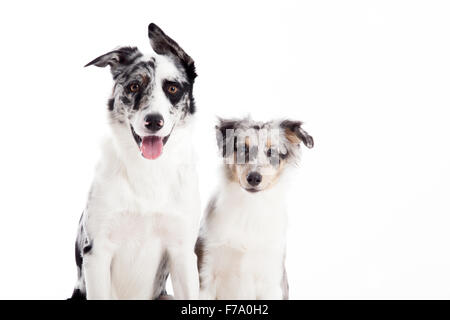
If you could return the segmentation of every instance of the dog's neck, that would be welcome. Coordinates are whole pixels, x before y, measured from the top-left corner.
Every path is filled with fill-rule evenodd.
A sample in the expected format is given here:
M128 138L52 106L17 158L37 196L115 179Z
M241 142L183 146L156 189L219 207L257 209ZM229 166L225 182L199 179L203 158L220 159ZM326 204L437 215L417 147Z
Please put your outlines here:
M268 189L253 193L249 192L242 188L238 182L227 180L224 186L224 189L219 192L224 203L236 204L238 206L242 208L246 208L245 210L250 212L251 211L259 212L258 216L262 211L270 215L270 211L277 208L279 209L284 208L285 203L286 185L285 179L281 179Z
M211 216L208 217L210 231L215 237L211 240L215 243L224 244L239 249L252 247L257 248L262 246L269 247L274 245L283 247L287 225L287 215L284 198L285 192L284 193L285 186L283 181L279 181L269 189L255 193L251 193L245 190L236 182L227 180L223 184L216 197L215 207Z

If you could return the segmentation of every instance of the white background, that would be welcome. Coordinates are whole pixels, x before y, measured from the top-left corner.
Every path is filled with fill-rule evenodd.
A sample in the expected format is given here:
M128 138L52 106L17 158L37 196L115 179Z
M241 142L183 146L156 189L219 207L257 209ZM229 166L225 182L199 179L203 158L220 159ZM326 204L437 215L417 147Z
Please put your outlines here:
M119 45L138 45L143 52L149 52L147 25L154 21L195 59L199 76L195 88L198 110L196 144L200 160L201 193L204 206L216 183L218 161L213 130L215 116L242 116L250 113L256 119L287 117L304 121L306 130L315 138L316 148L304 150L301 164L293 181L290 197L290 227L288 237L288 270L292 299L337 298L341 299L450 298L450 206L449 202L450 180L450 93L450 8L446 1L312 1L234 2L122 1L30 2L16 1L0 4L1 167L0 173L0 298L66 298L71 294L76 275L73 249L78 220L84 205L97 158L99 142L108 131L106 124L106 102L112 87L112 80L108 69L82 68L87 62Z

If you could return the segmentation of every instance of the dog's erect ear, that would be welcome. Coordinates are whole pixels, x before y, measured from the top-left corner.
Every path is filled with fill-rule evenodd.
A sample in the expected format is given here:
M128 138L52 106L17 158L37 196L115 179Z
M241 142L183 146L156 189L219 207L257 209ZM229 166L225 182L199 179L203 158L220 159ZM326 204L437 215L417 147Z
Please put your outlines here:
M314 142L313 137L308 134L302 127L302 121L297 121L285 120L281 122L280 127L284 130L286 138L288 139L288 141L294 144L300 144L302 141L306 147L311 148L314 146Z
M111 71L114 77L118 75L123 68L133 63L137 57L143 56L136 47L121 47L121 48L107 53L98 57L85 65L85 67L89 66L94 65L98 67L105 67L109 65L111 67Z
M157 54L166 55L170 55L178 59L181 63L185 69L187 76L193 82L196 76L194 61L173 39L172 39L165 34L156 24L152 23L148 27L148 34L152 48Z
M234 132L236 125L238 121L233 119L223 119L219 118L219 122L216 126L216 137L219 150L222 151L222 156L227 157L231 155L234 151L234 147L235 137Z

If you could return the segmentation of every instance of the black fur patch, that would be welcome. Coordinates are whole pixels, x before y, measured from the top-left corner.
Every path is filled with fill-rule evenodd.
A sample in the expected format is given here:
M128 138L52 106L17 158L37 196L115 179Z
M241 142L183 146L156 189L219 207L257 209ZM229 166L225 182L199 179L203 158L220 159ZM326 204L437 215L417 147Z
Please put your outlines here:
M120 98L122 102L123 103L127 105L129 105L131 103L130 99L126 98L128 97L123 96Z
M79 289L74 289L73 293L72 294L71 298L67 299L70 300L86 300L86 293L82 291Z
M167 295L166 288L166 284L169 274L169 258L167 252L165 252L161 257L161 258L156 274L154 281L154 291L151 298L153 299L157 299L161 296L163 296Z
M83 254L85 255L91 252L93 246L92 241L90 243L83 247Z
M314 145L314 141L312 136L311 136L301 127L303 123L300 121L298 121L284 120L280 125L281 128L286 129L290 131L296 135L308 148L312 148Z
M165 80L163 84L163 90L165 94L169 100L174 106L178 103L185 93L186 92L186 88L182 85L176 82ZM174 85L178 89L176 93L170 93L169 88Z
M191 114L195 113L195 102L193 98L192 90L195 78L197 77L195 65L193 59L172 39L165 34L158 26L152 23L148 27L148 34L152 47L156 53L164 55L170 55L178 60L181 65L185 71L190 86L187 90L189 93L189 100L190 106L189 111Z
M142 97L142 89L136 93L134 99L134 101L133 110L138 110L139 108Z
M75 287L71 299L86 299L86 294L84 291L84 283L83 266L84 255L89 253L92 249L92 241L89 241L87 234L84 229L83 223L83 219L84 213L83 213L80 219L77 238L75 244L75 259L77 267L78 277L78 283L82 283L81 287Z
M237 120L220 120L220 122L216 127L216 136L217 142L219 149L221 149L223 157L231 155L227 152L235 151L236 147L236 137L228 137L226 136L227 130L234 129L235 129L238 122Z
M83 268L82 267L83 260L81 250L78 241L76 241L75 246L75 258L76 264L79 269Z
M153 57L152 60L147 61L148 66L153 69L155 68L155 61Z
M279 155L282 160L286 159L288 156L289 154L286 150L286 153L280 153Z
M108 100L108 109L109 111L113 111L114 109L114 98L112 98Z
M193 79L192 82L189 88L189 112L192 114L194 114L196 110L195 99L194 101L193 94L193 81L194 83Z
M165 55L166 54L170 54L175 57L179 59L185 69L188 79L191 80L195 79L196 76L194 62L192 58L172 39L168 36L155 24L151 23L148 27L148 35L150 39L152 47L156 53Z
M197 269L200 275L200 280L199 278L200 284L200 288L203 288L204 283L203 278L202 276L201 278L201 272L203 267L204 261L205 250L205 246L204 239L200 237L199 236L196 242L194 250L197 257Z

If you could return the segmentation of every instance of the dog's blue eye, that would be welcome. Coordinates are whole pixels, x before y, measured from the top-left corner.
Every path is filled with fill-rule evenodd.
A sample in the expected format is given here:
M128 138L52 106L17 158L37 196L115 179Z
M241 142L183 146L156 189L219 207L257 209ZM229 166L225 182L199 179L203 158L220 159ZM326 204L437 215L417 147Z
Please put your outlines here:
M277 153L277 150L276 150L272 148L268 149L266 154L269 159L270 162L272 166L276 166L280 163L279 162L281 156Z

